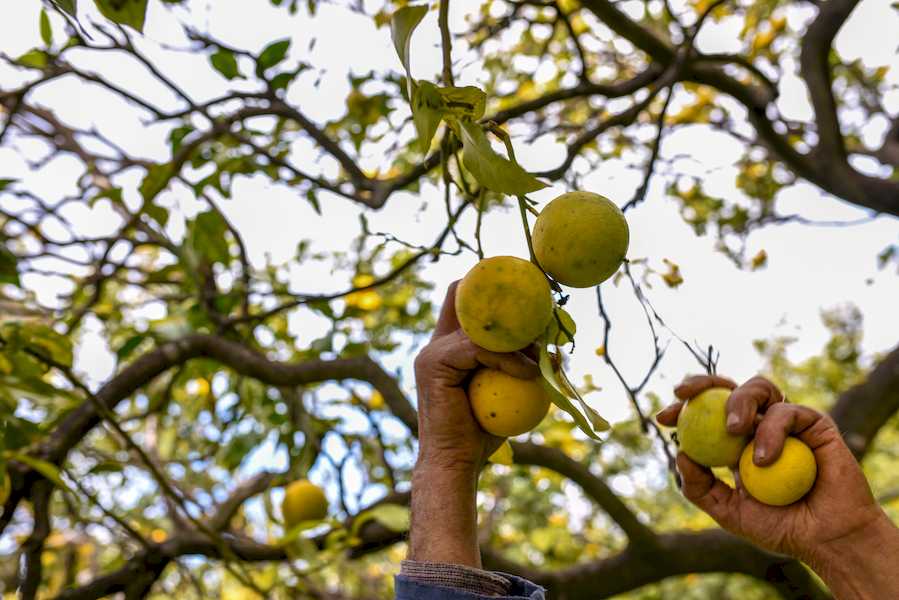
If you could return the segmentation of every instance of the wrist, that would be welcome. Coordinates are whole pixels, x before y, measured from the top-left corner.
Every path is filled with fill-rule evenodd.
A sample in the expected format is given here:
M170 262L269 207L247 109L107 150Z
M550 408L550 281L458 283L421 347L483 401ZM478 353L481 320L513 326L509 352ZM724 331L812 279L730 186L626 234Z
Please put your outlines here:
M806 562L819 574L837 598L844 600L873 600L884 597L898 597L891 594L899 594L899 577L894 572L894 567L890 566L899 554L899 530L881 509L870 521L850 534L829 541L815 548Z
M413 471L413 476L420 474L421 476L458 479L463 478L472 478L476 479L482 467L474 452L454 451L421 447Z
M477 523L476 502L478 470L454 461L446 462L440 457L432 458L424 456L416 463L412 478L412 522L410 536L409 558L418 561L453 564L480 568L480 557L477 541Z

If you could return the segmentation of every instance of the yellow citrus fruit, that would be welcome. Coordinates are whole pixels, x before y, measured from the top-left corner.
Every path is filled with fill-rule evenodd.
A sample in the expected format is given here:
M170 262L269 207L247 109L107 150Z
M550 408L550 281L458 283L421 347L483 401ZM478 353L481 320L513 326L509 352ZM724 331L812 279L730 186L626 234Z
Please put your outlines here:
M603 196L588 192L577 191L560 195L543 208L535 223L532 241L536 258L545 271L557 281L565 285L579 288L595 286L615 273L625 257L629 242L629 229L623 213L615 204Z
M732 466L736 465L744 448L749 441L748 437L732 435L726 431L726 402L732 390L724 388L711 388L688 400L679 415L677 425L677 434L680 449L694 461L707 467Z
M322 489L304 478L291 483L286 487L282 504L282 516L288 529L303 521L307 521L324 519L328 513L328 501Z
M476 419L483 429L489 433L503 437L509 437L522 434L536 427L548 412L550 399L539 377L534 379L520 379L495 369L485 368L478 371L469 383L468 392L472 410Z
M463 330L474 343L488 350L499 352L510 352L524 348L542 334L552 317L553 302L548 281L540 269L529 261L510 256L498 256L481 260L468 272L459 284L456 292L455 307L458 319Z
M742 484L751 496L763 503L776 506L786 506L799 500L813 487L817 473L817 464L812 450L796 437L787 437L780 457L771 466L759 467L753 462L754 440L744 449L739 464L739 471Z

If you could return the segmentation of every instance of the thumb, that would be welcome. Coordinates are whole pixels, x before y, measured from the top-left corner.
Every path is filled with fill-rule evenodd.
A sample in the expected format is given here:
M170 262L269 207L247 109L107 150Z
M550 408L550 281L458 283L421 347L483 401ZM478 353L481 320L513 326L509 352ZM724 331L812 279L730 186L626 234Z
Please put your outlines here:
M683 481L682 491L686 498L710 516L720 525L724 528L733 531L738 525L739 510L742 499L739 493L722 481L716 478L710 469L697 464L681 451L677 457L677 466Z

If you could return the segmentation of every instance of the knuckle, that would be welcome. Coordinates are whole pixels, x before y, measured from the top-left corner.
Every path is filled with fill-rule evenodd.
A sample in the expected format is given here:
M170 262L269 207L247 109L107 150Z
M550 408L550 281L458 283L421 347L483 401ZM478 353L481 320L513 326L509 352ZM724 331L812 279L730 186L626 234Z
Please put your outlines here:
M415 372L417 373L425 371L432 361L431 353L433 352L430 344L422 349L415 358L413 364Z
M756 375L747 380L744 385L751 386L760 386L776 388L772 382L765 377L761 375Z
M766 413L771 416L785 415L796 411L797 406L784 403L775 403L767 409Z

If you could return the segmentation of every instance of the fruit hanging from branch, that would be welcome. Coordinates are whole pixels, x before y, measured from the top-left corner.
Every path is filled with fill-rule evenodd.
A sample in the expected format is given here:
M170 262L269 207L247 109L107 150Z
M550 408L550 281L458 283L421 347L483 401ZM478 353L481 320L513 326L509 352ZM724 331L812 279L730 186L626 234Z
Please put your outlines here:
M327 516L329 508L328 501L322 489L306 479L302 479L293 482L286 486L281 507L282 517L288 530L303 522L323 520Z
M537 219L536 239L532 240L528 214L537 214L529 194L547 186L518 164L510 136L500 126L484 119L487 97L477 86L444 87L412 77L410 62L412 34L427 12L426 5L407 5L392 14L391 36L406 75L406 87L420 152L428 153L441 124L445 124L440 145L440 163L447 188L456 181L449 174L450 157L454 155L462 182L474 182L476 189L456 184L461 194L483 212L485 191L516 196L531 261L511 256L484 257L464 276L456 291L455 310L463 331L475 344L494 352L514 352L536 344L542 377L536 382L510 382L497 375L481 375L480 384L471 388L473 409L484 429L506 437L529 431L541 421L550 401L569 414L580 429L592 439L599 440L597 433L609 428L608 422L586 403L564 373L559 347L574 343L575 322L560 306L566 302L559 283L579 288L595 285L611 276L622 263L628 246L629 232L623 214L609 199L583 191L564 194L549 204ZM503 143L506 157L496 152L490 142L490 134ZM515 426L497 426L499 414ZM491 394L482 396L484 381L490 381ZM559 293L559 306L554 306L553 290ZM461 161L453 149L461 148ZM507 461L509 451L500 453Z
M560 195L545 206L534 224L533 247L538 262L551 277L561 284L578 288L593 287L612 276L619 268L625 257L629 242L629 229L623 213L613 202L601 195L583 191L575 191Z

